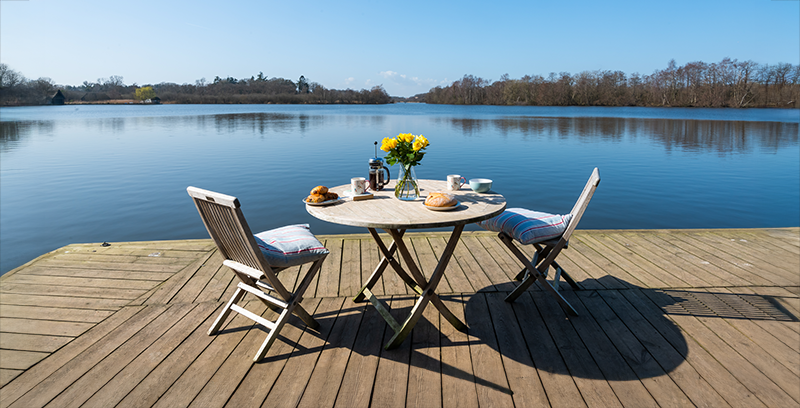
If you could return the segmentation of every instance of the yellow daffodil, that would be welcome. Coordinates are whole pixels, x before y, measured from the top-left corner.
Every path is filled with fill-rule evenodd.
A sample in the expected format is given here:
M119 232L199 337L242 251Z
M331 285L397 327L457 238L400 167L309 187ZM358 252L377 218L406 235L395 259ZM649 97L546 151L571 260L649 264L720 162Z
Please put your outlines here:
M397 136L397 140L401 142L411 143L414 139L414 135L410 133L402 133Z
M383 138L382 143L381 150L387 152L391 151L393 149L397 146L398 142L396 139L392 138Z

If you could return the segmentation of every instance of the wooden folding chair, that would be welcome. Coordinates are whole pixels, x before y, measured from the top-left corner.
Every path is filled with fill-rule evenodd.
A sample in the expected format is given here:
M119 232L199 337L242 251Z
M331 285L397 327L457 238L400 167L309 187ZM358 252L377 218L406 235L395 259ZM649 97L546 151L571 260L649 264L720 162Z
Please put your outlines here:
M545 289L552 294L567 313L577 316L577 312L559 292L559 285L561 276L574 289L579 289L578 285L555 260L561 250L567 247L570 238L582 216L600 181L599 171L596 167L592 173L576 203L567 216L533 212L523 209L508 209L495 219L489 220L479 223L482 227L499 232L498 237L523 265L523 270L514 278L522 282L505 298L511 303L537 280ZM532 244L536 250L530 261L514 243L515 239L523 245ZM551 265L556 269L552 284L546 279ZM541 236L529 235L524 237L523 232L536 232L537 230L544 231ZM559 222L565 220L566 225L561 233ZM558 231L555 236L548 236L547 232ZM548 224L549 220L557 221ZM520 230L521 225L525 231ZM514 225L519 226L515 230Z
M224 258L223 264L231 269L240 279L235 292L209 330L208 335L216 334L232 310L266 327L270 331L253 360L257 362L264 357L291 314L296 314L310 327L315 329L320 325L300 305L304 293L329 252L304 225L291 226L263 232L254 236L245 220L237 198L189 186L187 190L192 198L209 233ZM277 278L277 273L284 269L309 262L313 262L295 291L291 293ZM248 310L238 304L246 293L251 293L280 315L274 323Z

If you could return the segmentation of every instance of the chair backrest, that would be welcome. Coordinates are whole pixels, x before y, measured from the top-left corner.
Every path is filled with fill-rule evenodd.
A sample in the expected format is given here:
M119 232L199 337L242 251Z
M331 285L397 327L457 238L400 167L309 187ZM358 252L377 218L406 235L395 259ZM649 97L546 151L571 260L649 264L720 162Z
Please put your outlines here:
M252 233L242 213L238 199L234 197L194 187L188 187L187 192L192 197L209 234L216 244L223 257L263 272L269 265L258 248Z
M595 167L582 192L573 208L570 212L572 216L567 228L562 236L562 240L568 241L573 231L574 231L595 191L600 181L599 170Z

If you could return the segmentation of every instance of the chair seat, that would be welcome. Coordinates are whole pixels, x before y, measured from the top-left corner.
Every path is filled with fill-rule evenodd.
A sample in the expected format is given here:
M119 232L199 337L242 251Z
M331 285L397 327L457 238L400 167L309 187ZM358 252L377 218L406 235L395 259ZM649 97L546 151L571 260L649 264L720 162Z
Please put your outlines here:
M524 209L525 208L512 208L506 210L501 214L491 219L479 222L478 225L487 230L497 232L503 232L524 245L539 243L555 239L561 236L565 231L572 216L571 214L562 215L552 214Z
M297 224L261 232L254 235L257 245L268 262L272 267L284 268L299 265L317 260L325 256L330 252L324 246L311 232L308 224Z

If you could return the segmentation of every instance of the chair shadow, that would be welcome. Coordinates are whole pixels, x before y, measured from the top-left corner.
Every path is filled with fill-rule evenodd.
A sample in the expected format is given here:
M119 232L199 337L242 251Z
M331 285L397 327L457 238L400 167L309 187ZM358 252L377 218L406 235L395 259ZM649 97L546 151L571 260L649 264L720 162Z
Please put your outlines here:
M772 297L762 295L713 292L694 290L641 288L610 276L578 282L583 288L587 282L592 287L619 287L622 282L626 289L571 290L567 285L560 292L580 314L576 317L568 316L549 293L536 284L513 303L503 302L508 291L498 291L496 287L486 287L465 301L466 324L470 327L470 334L480 334L479 340L492 347L506 358L550 372L583 378L626 381L657 377L673 371L685 361L689 352L686 336L668 316L679 315L733 319L799 321L796 317ZM494 330L480 330L475 326L491 324Z

